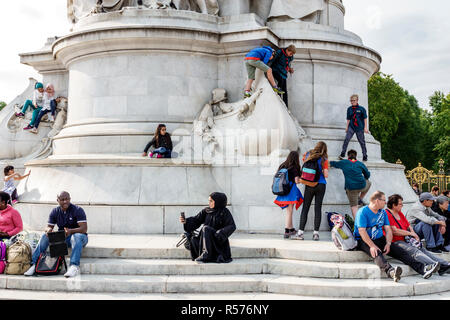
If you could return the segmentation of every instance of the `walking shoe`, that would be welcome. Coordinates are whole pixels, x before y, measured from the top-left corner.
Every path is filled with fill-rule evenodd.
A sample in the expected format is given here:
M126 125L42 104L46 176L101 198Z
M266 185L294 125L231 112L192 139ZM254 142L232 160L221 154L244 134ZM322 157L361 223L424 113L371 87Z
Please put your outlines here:
M208 262L208 259L207 259L205 254L201 254L200 256L195 259L195 262L200 263L204 263Z
M445 264L447 265L441 265L438 272L439 275L442 276L446 273L448 273L450 270L450 264Z
M287 232L285 231L284 235L284 239L288 239L292 236L296 235L297 232L294 228L293 231L287 231Z
M20 112L18 113L16 113L15 116L18 117L22 118L26 115L24 113Z
M38 129L36 128L32 128L29 132L36 134L38 133Z
M434 272L438 271L440 266L439 262L435 262L435 263L427 265L424 268L424 273L423 278L426 279L430 278Z
M159 158L163 158L163 155L159 154L157 156L158 160Z
M432 248L427 248L428 251L439 254L443 252L438 248L436 247Z
M364 156L363 159L364 162L367 162L368 161L368 157L366 156Z
M244 98L248 98L251 97L251 91L245 91L244 94Z
M19 200L14 199L16 200L12 200L12 205L16 204L18 201Z
M394 282L396 282L400 281L402 272L402 268L398 266L394 267L396 268L391 268L388 272L388 277L394 280Z
M444 247L447 251L448 250L449 253L450 251L450 245L448 245Z
M274 92L278 94L284 94L285 92L278 87L272 87Z
M53 115L49 115L48 117L48 121L53 122L55 121L55 119Z
M340 154L338 158L340 160L344 160L345 158L345 154Z
M23 274L26 276L33 276L35 273L35 266L33 265Z
M80 273L80 269L79 267L74 265L70 265L69 269L68 270L64 275L64 277L68 278L71 277L75 277Z
M22 129L25 130L29 130L33 128L33 126L29 125L27 125L27 126Z
M153 153L150 153L149 156L151 158L153 158Z
M445 253L450 252L447 248L448 247L444 247L442 244L439 248L441 251Z
M313 240L315 241L319 241L319 234L314 233L313 236Z
M366 206L368 204L364 203L365 202L361 199L358 200L358 205L362 206Z
M297 234L299 233L296 234L291 236L290 239L295 240L304 240L304 234Z

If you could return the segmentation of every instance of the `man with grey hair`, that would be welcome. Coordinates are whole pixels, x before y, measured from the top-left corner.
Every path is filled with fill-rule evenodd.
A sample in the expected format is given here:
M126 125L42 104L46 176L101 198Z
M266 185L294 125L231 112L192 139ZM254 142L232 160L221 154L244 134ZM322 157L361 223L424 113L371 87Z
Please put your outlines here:
M435 201L431 209L438 214L446 218L446 231L444 235L444 247L443 251L448 252L450 251L450 236L449 232L450 228L449 223L450 225L450 213L448 209L449 205L449 198L446 196L442 194L442 195L438 196Z
M27 276L31 276L35 274L35 266L41 254L47 250L49 243L48 233L53 231L55 225L57 225L59 231L64 230L65 232L67 245L72 248L70 260L70 266L64 276L67 277L75 277L81 272L79 267L82 250L88 243L87 226L87 220L85 212L82 208L71 203L70 193L63 191L57 196L57 201L59 206L53 209L50 214L47 227L44 234L42 236L37 247L33 253L31 263L32 265L24 275Z
M433 211L431 208L435 199L431 193L426 192L419 195L419 201L414 204L407 212L406 217L409 222L419 237L426 240L427 250L436 253L442 253L442 250L447 251L443 246L444 242L443 234L446 234L446 218Z

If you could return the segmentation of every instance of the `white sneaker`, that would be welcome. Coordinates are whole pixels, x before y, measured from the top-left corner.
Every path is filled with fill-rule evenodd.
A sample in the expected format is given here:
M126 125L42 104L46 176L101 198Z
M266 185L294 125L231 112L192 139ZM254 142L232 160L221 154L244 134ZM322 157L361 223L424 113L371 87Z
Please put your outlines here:
M48 119L50 122L54 122L54 120L55 120L53 115L49 115L48 118Z
M32 133L35 134L39 133L38 132L37 128L33 128L29 131Z
M23 274L26 276L33 276L35 273L35 266L33 265Z
M79 267L74 265L70 265L69 269L68 270L64 275L64 277L68 278L71 277L75 277L80 273L80 269Z

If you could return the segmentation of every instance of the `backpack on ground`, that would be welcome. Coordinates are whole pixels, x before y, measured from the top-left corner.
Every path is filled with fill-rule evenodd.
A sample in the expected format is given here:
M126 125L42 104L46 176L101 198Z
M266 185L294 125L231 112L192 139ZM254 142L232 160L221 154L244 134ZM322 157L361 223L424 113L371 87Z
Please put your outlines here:
M30 245L23 241L19 240L7 248L7 263L5 273L11 275L23 275L30 267L32 251Z
M284 168L278 171L275 175L273 179L272 189L272 193L275 195L282 196L288 195L291 190L291 186L290 182L288 178L288 169Z
M6 249L7 251L6 244L2 241L0 241L0 274L3 274L4 271L6 266Z
M320 172L319 166L318 159L316 160L312 160L306 161L303 165L301 169L301 172L300 183L304 184L308 186L313 187L317 186L319 180L321 175L321 170Z
M61 270L63 265L64 265L66 271L67 267L65 259L63 256L51 257L47 252L43 252L39 257L39 258L35 266L35 274L38 275L57 275L59 274Z
M338 214L331 216L331 220L335 223L333 228L331 232L332 239L334 243L339 250L348 251L354 250L357 247L358 243L354 237L353 233L351 228L345 219L342 215Z

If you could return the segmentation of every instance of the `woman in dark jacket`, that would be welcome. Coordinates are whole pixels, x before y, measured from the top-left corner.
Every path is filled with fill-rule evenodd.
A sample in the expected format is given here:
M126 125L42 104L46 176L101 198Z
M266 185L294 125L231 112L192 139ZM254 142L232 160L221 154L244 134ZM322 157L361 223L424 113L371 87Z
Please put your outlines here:
M192 259L198 262L206 262L227 263L232 261L229 241L228 239L236 229L236 225L230 212L226 207L227 203L227 199L226 194L215 192L209 196L209 206L204 209L194 217L184 218L180 217L180 222L184 224L184 230L191 233L203 224L198 236L191 237L190 242L190 248Z
M162 124L159 124L156 130L154 137L146 146L142 155L143 157L147 156L150 147L154 146L155 149L149 155L150 158L152 158L154 154L157 154L157 158L171 158L172 151L173 147L171 137L167 130L166 125Z

